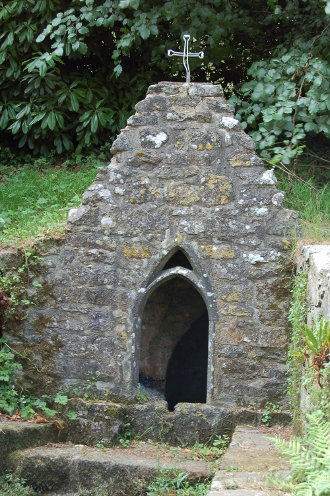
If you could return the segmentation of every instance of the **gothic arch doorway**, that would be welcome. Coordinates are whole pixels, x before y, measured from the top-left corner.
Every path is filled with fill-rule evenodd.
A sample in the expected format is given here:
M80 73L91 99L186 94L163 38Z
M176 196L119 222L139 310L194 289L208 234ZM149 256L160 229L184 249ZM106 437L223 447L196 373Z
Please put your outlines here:
M178 402L198 402L205 403L207 394L208 346L209 338L209 318L207 308L201 295L190 281L179 276L166 279L151 293L146 302L142 316L139 367L139 382L145 387L156 397L165 398L171 411Z

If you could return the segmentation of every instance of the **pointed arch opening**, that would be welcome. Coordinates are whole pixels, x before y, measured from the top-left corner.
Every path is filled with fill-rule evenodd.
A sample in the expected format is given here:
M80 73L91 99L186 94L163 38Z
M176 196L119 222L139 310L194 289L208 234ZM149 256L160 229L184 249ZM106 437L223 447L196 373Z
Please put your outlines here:
M182 250L178 248L175 252L169 259L164 266L162 270L166 270L171 268L180 267L186 268L190 270L194 270L189 260Z
M139 382L148 389L149 395L166 399L171 412L177 403L183 402L200 403L205 403L207 394L208 345L209 337L209 318L206 305L201 295L190 281L181 277L173 277L160 284L151 294L147 300L142 314L139 364Z

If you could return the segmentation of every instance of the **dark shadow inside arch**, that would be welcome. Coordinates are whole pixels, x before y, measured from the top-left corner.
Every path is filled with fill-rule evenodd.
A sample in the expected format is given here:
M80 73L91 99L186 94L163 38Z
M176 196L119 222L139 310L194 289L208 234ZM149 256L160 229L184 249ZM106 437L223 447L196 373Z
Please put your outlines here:
M183 253L179 248L167 262L165 265L162 270L165 270L179 266L190 270L194 270L190 262L184 253Z
M175 277L165 281L151 294L146 303L142 317L139 369L139 381L147 391L149 397L164 398L168 401L169 409L173 411L175 404L182 402L206 402L207 386L208 346L208 313L203 298L191 282L181 277Z
M171 356L168 366L166 376L165 396L168 403L169 410L173 411L176 404L180 402L197 403L206 403L207 391L207 375L208 353L208 330L209 322L206 310L203 315L193 323L189 330L185 333L176 346Z

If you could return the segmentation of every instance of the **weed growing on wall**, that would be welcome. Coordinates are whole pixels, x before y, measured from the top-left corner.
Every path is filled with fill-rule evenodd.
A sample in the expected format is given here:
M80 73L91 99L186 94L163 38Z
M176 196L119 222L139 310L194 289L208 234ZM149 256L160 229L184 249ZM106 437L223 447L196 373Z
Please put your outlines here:
M275 414L277 414L281 413L283 408L281 405L273 403L274 402L267 402L265 409L262 416L261 421L265 426L270 427L272 422L272 420Z
M32 416L40 414L48 418L53 418L56 416L62 416L63 407L68 404L68 398L65 394L57 393L54 398L46 394L39 397L37 397L24 390L18 383L18 378L23 366L15 361L15 352L4 338L0 338L0 413L4 413L11 416L15 414L18 417L25 419L31 418ZM76 412L68 411L64 415L71 420L76 419Z
M23 250L23 261L17 269L12 271L6 271L5 267L0 267L0 338L5 326L5 321L11 318L20 319L24 319L24 313L21 311L34 303L27 296L26 286L30 281L30 268L36 264L38 260L38 257L36 257L33 249ZM40 283L35 279L32 283L32 287L41 287Z
M288 353L288 358L287 362L289 378L288 381L288 391L292 409L293 409L294 417L298 414L300 407L300 387L302 366L305 360L305 358L302 352L303 344L303 339L299 328L305 323L307 315L306 292L308 279L306 274L300 273L293 277L293 281L291 304L289 314L289 320L291 324L291 342Z

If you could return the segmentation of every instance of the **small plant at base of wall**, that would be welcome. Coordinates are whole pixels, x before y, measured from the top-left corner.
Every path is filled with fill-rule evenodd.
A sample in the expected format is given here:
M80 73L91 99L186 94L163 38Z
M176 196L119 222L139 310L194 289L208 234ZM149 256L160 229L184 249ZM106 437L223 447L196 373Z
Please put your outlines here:
M1 496L31 496L35 495L34 490L30 487L27 486L25 480L16 476L12 474L8 473L0 477L0 492Z
M272 423L272 420L275 414L277 414L281 413L283 409L281 405L270 402L267 402L265 409L262 416L261 421L265 426L270 427Z
M178 496L183 496L187 495L194 496L206 496L210 488L210 483L201 482L193 483L188 480L188 474L185 472L174 472L170 470L162 470L161 474L148 486L146 494L148 496L164 496L174 494Z
M140 402L144 402L148 401L148 397L146 393L144 392L140 383L139 383L137 387L137 392L136 399Z
M130 422L128 421L128 417L126 418L126 422L124 425L124 431L123 435L119 438L119 444L124 448L125 448L129 447L132 441L132 437L131 426Z
M15 361L15 353L4 338L0 338L0 411L10 416L14 416L18 418L28 419L34 416L39 422L59 416L73 420L77 417L75 412L69 411L63 414L63 407L68 403L68 397L64 394L58 392L54 398L48 395L43 395L39 398L23 390L17 383L17 375L22 369L22 365ZM53 404L56 408L52 408ZM59 427L62 424L58 423ZM41 415L47 418L41 417Z

